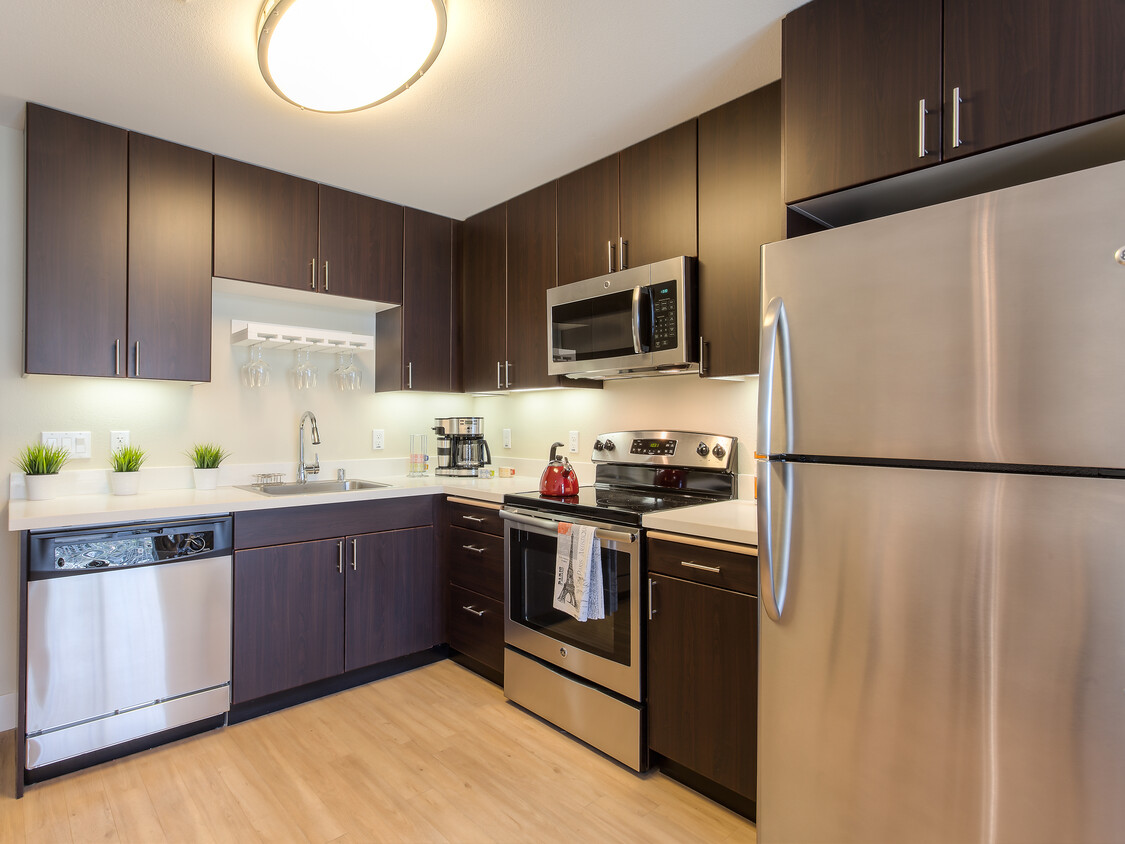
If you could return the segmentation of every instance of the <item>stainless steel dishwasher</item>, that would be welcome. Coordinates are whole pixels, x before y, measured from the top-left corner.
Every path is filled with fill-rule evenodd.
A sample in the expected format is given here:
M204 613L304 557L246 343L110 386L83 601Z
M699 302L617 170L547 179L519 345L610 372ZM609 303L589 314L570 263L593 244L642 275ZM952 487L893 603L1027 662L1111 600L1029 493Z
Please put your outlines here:
M97 762L118 745L137 745L137 740L222 715L229 710L232 588L231 519L227 516L71 530L30 532L28 536L26 719L25 768L28 782L49 776L67 760Z

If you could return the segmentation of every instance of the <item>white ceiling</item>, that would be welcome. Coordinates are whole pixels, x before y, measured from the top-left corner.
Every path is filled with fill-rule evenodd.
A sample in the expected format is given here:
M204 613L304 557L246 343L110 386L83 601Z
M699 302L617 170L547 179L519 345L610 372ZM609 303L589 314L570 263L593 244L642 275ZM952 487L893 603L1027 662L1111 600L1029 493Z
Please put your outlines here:
M802 0L446 0L449 33L441 53L425 77L401 96L367 111L338 115L304 112L278 98L261 78L256 61L256 24L261 0L0 0L0 123L22 128L23 102L30 101L312 179L461 219L768 83L780 76L780 18Z

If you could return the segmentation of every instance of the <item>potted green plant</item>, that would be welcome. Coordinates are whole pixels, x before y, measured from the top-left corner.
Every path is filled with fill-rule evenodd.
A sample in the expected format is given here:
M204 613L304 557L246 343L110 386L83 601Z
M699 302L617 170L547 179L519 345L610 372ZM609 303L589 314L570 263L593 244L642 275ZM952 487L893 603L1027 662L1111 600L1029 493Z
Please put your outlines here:
M219 464L231 455L216 443L196 443L186 453L193 463L193 469L195 488L199 490L215 490L218 484Z
M145 451L137 446L125 445L111 452L111 460L112 470L109 476L111 492L116 495L132 495L138 493L140 477L139 471L147 456Z
M25 475L26 498L30 500L47 500L57 496L59 472L69 459L69 451L61 446L54 446L41 443L31 443L23 448L14 462Z

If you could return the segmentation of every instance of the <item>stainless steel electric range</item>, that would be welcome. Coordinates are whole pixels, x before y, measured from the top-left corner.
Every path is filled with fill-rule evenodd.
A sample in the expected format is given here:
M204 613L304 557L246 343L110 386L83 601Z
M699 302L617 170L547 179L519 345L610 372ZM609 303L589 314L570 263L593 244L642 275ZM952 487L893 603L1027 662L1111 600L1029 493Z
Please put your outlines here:
M736 438L691 432L642 430L601 434L595 442L592 457L595 468L594 484L580 487L578 496L557 499L530 492L505 495L502 515L505 521L505 696L639 772L648 767L644 728L644 680L642 668L642 618L649 602L640 588L645 576L643 516L647 513L726 500L737 497ZM564 523L593 526L600 549L605 618L581 622L553 606L559 527Z

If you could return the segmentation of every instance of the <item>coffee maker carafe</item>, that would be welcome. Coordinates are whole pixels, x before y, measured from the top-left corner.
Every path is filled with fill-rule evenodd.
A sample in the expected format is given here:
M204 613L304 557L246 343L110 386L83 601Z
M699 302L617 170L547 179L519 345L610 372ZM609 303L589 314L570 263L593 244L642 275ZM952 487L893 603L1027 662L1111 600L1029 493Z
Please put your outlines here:
M487 443L483 436L483 417L448 417L435 419L433 430L436 436L437 456L436 476L477 477L480 473L480 467L491 464L491 454Z

